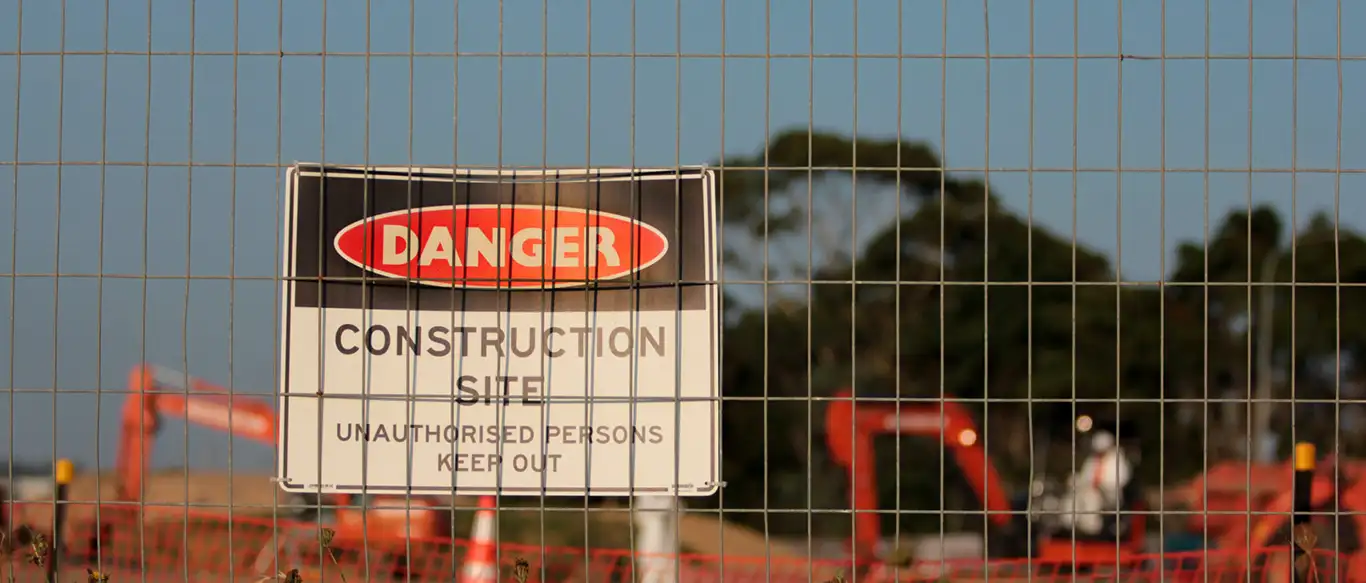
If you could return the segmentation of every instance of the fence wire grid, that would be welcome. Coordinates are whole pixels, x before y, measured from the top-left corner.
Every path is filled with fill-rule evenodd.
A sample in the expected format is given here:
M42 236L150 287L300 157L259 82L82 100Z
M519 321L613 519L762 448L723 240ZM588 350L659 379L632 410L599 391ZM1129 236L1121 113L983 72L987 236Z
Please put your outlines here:
M0 335L8 438L0 511L1 576L10 581L375 581L548 582L1097 580L1194 581L1366 581L1366 388L1366 168L1366 40L1350 32L1366 20L1366 3L1281 0L1128 1L420 0L0 0L0 113L0 264L9 328ZM513 495L287 492L279 484L277 440L287 289L308 278L281 265L294 235L289 169L299 162L417 172L708 168L716 178L717 272L671 280L719 290L716 398L720 486L708 496ZM670 399L664 441L695 449L714 435L689 434L704 411ZM702 374L681 361L631 364L633 388ZM318 453L315 466L407 463L408 459ZM556 312L574 322L600 315L588 306ZM397 323L417 318L400 300Z

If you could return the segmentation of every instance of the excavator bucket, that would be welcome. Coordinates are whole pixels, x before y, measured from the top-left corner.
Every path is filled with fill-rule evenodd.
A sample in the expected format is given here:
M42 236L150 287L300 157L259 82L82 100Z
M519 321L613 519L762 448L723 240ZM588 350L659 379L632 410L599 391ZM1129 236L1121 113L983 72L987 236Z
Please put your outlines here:
M1233 529L1246 525L1248 512L1264 508L1278 495L1291 489L1294 471L1289 463L1259 464L1243 462L1223 462L1212 467L1205 473L1168 492L1165 499L1183 506L1190 510L1188 527L1195 532L1208 532L1212 540Z
M1291 512L1293 469L1290 463L1252 464L1241 462L1225 462L1212 467L1209 471L1168 492L1165 499L1183 504L1189 512L1189 527L1196 532L1203 532L1216 547L1243 548L1283 544L1288 540L1288 517ZM1311 497L1314 507L1323 511L1358 512L1366 509L1366 489L1360 479L1366 475L1366 466L1359 461L1322 464L1313 482ZM1345 527L1333 528L1334 532L1347 531L1356 539L1366 522L1344 517Z

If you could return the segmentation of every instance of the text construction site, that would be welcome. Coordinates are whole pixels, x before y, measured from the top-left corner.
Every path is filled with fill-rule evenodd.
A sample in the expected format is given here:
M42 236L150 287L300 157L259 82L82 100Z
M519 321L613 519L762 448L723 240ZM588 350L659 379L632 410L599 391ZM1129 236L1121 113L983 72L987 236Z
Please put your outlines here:
M705 169L650 171L465 171L299 165L291 169L283 331L279 479L286 491L553 495L710 494L719 488L718 307L713 174Z

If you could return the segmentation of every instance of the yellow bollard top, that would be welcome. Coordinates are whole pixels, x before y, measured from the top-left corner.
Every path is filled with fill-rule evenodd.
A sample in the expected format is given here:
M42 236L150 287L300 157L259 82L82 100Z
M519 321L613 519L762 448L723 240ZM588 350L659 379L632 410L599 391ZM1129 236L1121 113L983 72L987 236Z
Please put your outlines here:
M1294 454L1294 469L1297 471L1310 471L1314 469L1316 464L1316 452L1315 447L1312 443L1303 442L1296 444Z
M55 478L58 485L69 485L74 477L74 465L69 459L61 459L56 462L55 473Z

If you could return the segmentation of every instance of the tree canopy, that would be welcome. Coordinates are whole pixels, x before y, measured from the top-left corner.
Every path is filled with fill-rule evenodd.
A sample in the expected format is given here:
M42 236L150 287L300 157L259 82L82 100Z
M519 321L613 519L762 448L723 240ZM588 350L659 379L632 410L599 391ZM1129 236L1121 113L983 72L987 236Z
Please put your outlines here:
M1263 279L1286 283L1268 297L1273 390L1276 398L1333 399L1360 386L1364 374L1355 357L1366 349L1366 329L1338 324L1363 320L1362 288L1324 284L1366 282L1366 239L1319 215L1295 233L1271 207L1228 214L1205 240L1181 243L1175 267L1162 285L1119 284L1108 257L1003 206L987 182L950 173L929 144L796 130L776 134L759 153L720 160L727 271L730 279L800 282L756 301L727 285L727 319L723 342L724 492L711 503L734 509L847 509L846 477L826 456L821 399L846 386L859 395L962 399L977 413L986 447L1010 488L1022 488L1043 462L1037 453L1047 431L1070 448L1072 421L1081 412L1137 425L1145 481L1187 477L1221 457L1247 455L1247 400L1259 380L1254 347L1262 326ZM909 439L878 446L883 507L937 511L941 506L980 507L954 480L952 458L940 458L941 445ZM1273 407L1273 426L1286 443L1294 415L1300 415L1296 439L1333 440L1338 406ZM896 208L854 248L850 197L837 186L855 179L863 192L886 193L880 204ZM776 533L848 532L847 514L808 519L807 513L750 513L741 516ZM902 524L939 529L939 516L910 514ZM1344 450L1366 444L1342 442Z

